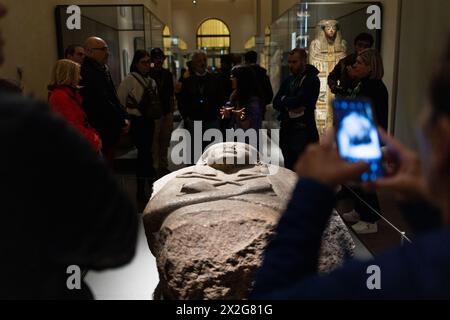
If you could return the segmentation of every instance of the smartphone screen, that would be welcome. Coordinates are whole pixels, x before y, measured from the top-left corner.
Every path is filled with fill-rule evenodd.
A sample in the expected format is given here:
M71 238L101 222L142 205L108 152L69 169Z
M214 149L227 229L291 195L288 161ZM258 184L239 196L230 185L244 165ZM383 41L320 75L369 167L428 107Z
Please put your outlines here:
M378 131L373 116L371 102L364 100L335 99L333 103L335 125L337 129L337 143L340 156L345 160L351 162L355 162L364 161L370 164L370 170L361 176L361 181L365 182L374 181L383 176L384 172L382 162L382 154Z

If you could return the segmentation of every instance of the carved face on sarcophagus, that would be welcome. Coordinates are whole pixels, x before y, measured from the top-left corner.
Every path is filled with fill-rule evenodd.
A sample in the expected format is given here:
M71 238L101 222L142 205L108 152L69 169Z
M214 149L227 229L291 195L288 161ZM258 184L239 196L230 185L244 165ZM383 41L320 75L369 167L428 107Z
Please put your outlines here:
M182 169L163 178L155 184L155 192L145 210L143 220L150 249L156 258L160 279L159 288L164 299L241 299L246 298L251 288L255 272L261 263L264 249L289 199L297 179L295 173L286 169L261 163L257 151L250 146L240 143L225 143L212 146L204 154L197 165ZM352 251L352 239L346 238L345 248L336 253L341 258L329 260L329 253L324 254L330 262L320 262L321 271L329 270L337 265L345 254ZM342 236L337 236L339 244L333 244L333 251L342 244Z

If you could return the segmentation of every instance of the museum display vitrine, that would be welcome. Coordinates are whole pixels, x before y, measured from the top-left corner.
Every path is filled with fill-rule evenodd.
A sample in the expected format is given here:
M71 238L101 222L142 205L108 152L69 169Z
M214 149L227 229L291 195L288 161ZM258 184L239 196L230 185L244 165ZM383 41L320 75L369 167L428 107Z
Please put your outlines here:
M339 60L354 51L353 41L356 36L363 32L371 34L375 39L374 47L380 50L381 34L377 19L381 19L381 4L377 2L318 2L310 1L298 3L278 18L270 27L270 53L269 57L271 82L276 93L282 80L289 75L287 60L288 53L295 48L303 48L309 51L309 63L315 66L320 72L319 76L321 83L320 93L316 108L316 120L319 131L321 135L332 123L331 103L333 96L327 85L327 77Z
M57 32L58 54L59 58L64 58L64 50L68 45L75 44L83 44L86 38L95 35L104 39L108 44L110 53L109 64L110 69L114 82L118 85L124 77L128 74L130 65L135 51L139 49L145 49L149 51L156 47L163 48L163 31L165 24L143 5L131 5L127 6L119 5L79 5L81 13L80 29L69 29L66 24L69 15L67 11L68 6L64 5L56 6L55 12L56 28Z

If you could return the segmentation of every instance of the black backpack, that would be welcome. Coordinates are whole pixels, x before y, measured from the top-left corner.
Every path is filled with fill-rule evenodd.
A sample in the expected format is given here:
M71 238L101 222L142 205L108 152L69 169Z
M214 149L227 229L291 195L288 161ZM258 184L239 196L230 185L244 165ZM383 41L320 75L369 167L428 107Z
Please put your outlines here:
M157 90L151 87L151 81L148 86L137 76L132 73L130 74L141 84L144 89L144 93L140 101L137 106L142 116L149 120L159 120L162 116L162 107L160 99L158 95Z

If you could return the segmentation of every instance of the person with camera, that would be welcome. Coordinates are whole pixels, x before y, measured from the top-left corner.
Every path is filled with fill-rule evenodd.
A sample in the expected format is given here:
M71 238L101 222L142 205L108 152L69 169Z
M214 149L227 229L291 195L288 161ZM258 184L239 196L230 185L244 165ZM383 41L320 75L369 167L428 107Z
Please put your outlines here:
M422 115L421 131L423 139L421 156L403 145L380 129L380 134L385 146L386 176L373 182L375 187L387 190L395 195L403 211L405 219L411 224L415 237L411 243L376 256L370 261L348 261L340 268L324 276L317 276L317 259L323 231L333 209L335 188L339 185L355 180L369 168L366 162L348 163L340 158L333 143L334 135L328 135L321 145L311 145L297 163L296 171L300 179L295 189L291 200L277 227L275 236L267 247L263 264L258 273L251 298L258 299L450 299L450 199L448 195L450 188L450 107L449 103L450 73L450 40L449 36L445 57L437 68L430 85L429 102ZM375 266L380 272L380 281L378 286L369 279ZM422 170L422 162L426 164L426 171Z
M162 116L162 112L156 82L149 75L151 63L150 54L144 50L136 50L130 69L130 74L123 80L118 89L118 96L120 101L126 108L127 112L131 119L131 127L130 132L138 152L136 164L137 194L136 192L137 200L144 202L148 200L145 188L146 180L151 190L156 177L156 171L153 165L153 157L152 152L153 138L155 127L155 121Z
M374 49L367 49L360 52L353 65L347 67L347 73L354 80L356 84L354 88L348 91L347 96L351 98L368 99L372 104L372 111L377 125L387 131L388 127L388 118L389 98L388 91L382 79L384 75L384 71L383 62L380 54ZM356 187L352 188L351 191L345 186L337 196L341 199L352 199L354 204L354 209L342 214L343 219L349 223L353 223L352 228L357 234L372 234L378 232L378 222L380 219L381 209L376 192L368 192Z

